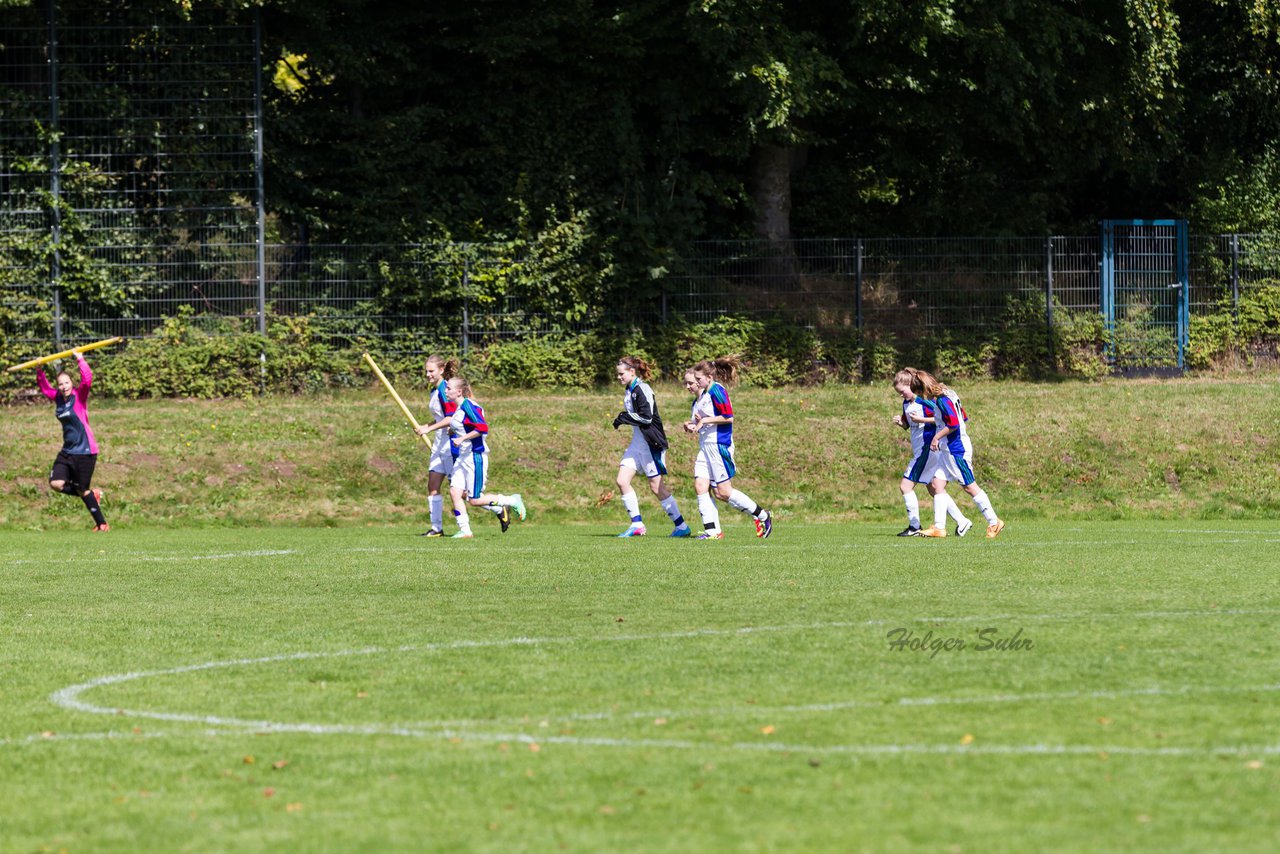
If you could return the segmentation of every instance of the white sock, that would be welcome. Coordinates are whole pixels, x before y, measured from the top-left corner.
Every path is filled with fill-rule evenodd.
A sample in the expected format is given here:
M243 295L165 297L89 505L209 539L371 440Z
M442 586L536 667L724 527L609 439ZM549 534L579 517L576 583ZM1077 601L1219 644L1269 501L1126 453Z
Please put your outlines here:
M948 508L953 503L948 494L944 492L933 495L934 521L934 526L940 530L945 530Z
M903 498L906 508L908 517L909 527L916 528L920 528L919 504L917 495L913 492L903 493Z
M633 523L639 523L641 520L638 497L635 491L622 494L622 502Z
M461 533L470 534L471 530L468 513L465 508L461 510L454 509L455 517Z
M496 499L483 506L497 516L501 516L504 508L504 504L499 503Z
M685 524L674 495L672 495L661 501L661 505L673 523L678 526Z
M948 496L948 513L957 524L963 524L969 521L964 515L960 509L957 502Z
M728 501L731 506L740 511L755 518L763 520L768 515L751 498L737 489L732 489Z
M980 489L972 497L974 501L989 525L994 524L998 521L998 517L995 512L987 495L984 490Z
M705 530L712 532L716 532L720 530L720 526L718 510L714 500L709 493L697 495L697 502Z
M431 528L438 531L442 530L443 508L443 496L438 494L429 496L429 500Z

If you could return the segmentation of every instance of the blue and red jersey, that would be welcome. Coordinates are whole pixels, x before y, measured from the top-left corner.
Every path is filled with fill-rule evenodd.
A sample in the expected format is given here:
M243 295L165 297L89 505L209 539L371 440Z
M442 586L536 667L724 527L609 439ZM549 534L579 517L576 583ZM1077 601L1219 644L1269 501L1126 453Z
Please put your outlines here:
M968 417L958 397L952 392L948 391L936 398L937 412L937 419L942 427L949 428L949 432L945 438L950 453L963 455L965 451L963 438L966 432L965 423Z
M456 438L474 431L481 434L471 440L455 444L456 454L470 453L484 453L486 450L484 442L489 429L482 406L468 398L464 398L459 401L456 409L453 413L450 426L450 435Z

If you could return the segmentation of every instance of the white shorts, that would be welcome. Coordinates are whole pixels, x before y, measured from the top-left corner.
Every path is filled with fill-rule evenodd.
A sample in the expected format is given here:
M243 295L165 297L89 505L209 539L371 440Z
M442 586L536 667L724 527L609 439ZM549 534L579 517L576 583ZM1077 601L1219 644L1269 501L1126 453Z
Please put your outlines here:
M432 447L428 471L442 474L448 477L453 472L454 464L449 438L447 434L439 433L437 439Z
M919 454L912 458L902 475L903 479L909 480L918 483L929 483L933 478L933 474L941 465L938 452L930 452L926 446Z
M450 477L450 488L462 490L465 498L477 498L484 492L486 480L488 457L487 452L464 452L455 460Z
M701 445L694 466L694 479L706 479L713 485L717 485L734 477L736 473L736 466L734 460L734 448L732 444L726 446L718 444Z
M652 478L667 474L667 469L665 463L665 451L654 457L646 441L638 432L634 432L631 443L626 450L619 464L620 468L630 468L636 471L644 473L646 477Z
M933 467L929 480L941 477L948 481L958 482L965 486L971 485L976 481L972 468L972 447L966 436L963 441L964 453L959 455L951 452L946 448L931 454L929 465Z

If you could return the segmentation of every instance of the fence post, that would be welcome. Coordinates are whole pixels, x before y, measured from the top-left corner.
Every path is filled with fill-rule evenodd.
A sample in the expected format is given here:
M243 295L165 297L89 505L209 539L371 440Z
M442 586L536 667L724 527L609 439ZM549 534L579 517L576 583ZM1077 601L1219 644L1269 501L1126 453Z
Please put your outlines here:
M1233 318L1238 320L1239 298L1239 245L1238 234L1234 233L1231 236L1230 248L1231 246L1231 282L1232 296Z
M50 89L50 135L49 150L50 164L51 220L50 224L52 248L50 259L50 282L54 305L54 350L62 350L63 326L60 286L61 271L60 258L61 229L60 224L60 139L58 85L58 49L56 18L56 0L49 0L46 13L49 32L48 58Z
M855 282L855 328L860 331L863 327L862 293L863 281L863 263L864 253L863 238L858 238L856 245Z
M464 264L462 285L463 289L462 341L462 358L465 363L469 348L469 258L464 257Z
M267 333L265 287L265 197L263 173L263 124L262 109L261 12L260 7L255 10L254 27L254 52L255 60L254 93L255 102L254 125L255 148L254 157L257 226L256 237L256 258L258 330L264 341L264 346L260 353L260 378L265 392L266 372L265 338Z
M1045 264L1046 278L1045 282L1047 341L1048 353L1051 365L1055 362L1055 355L1053 325L1053 263L1054 245L1052 236L1045 236Z

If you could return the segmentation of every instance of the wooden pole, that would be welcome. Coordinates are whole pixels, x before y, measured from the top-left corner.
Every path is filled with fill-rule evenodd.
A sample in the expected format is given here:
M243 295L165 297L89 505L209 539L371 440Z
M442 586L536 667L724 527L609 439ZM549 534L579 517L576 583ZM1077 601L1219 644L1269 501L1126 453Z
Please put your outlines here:
M415 431L420 426L400 396L368 353L364 353L362 358L366 361L374 373L384 386L398 405ZM418 437L429 447L433 446L432 440L425 434Z
M50 355L31 360L8 368L7 372L14 372L43 365L77 353L83 353L95 349L115 344L125 340L121 337L114 337L66 350Z

